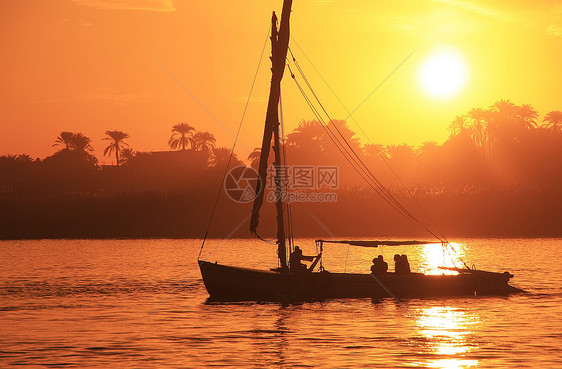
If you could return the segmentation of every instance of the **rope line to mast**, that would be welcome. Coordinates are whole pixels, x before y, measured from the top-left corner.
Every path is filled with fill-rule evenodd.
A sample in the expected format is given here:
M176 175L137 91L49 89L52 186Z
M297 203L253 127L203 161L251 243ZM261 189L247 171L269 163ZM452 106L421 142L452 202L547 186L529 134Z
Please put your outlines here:
M374 177L370 179L374 181L378 190L376 190L377 194L385 199L385 200L393 202L391 198L384 187L368 170L364 164L360 162L359 157L355 153L343 135L338 131L339 134L348 147L347 150L335 135L331 128L327 124L323 118L321 117L316 108L313 109L317 110L315 114L328 136L344 156L349 155L351 159L346 158L356 171L359 170L364 174L360 176L367 182L369 181L364 177ZM405 209L399 210L395 207L401 207L401 204L394 204L397 205L392 207L401 213L404 212L405 217L410 217ZM308 86L312 91L311 87L299 66L295 63ZM335 128L337 129L326 110L320 103L322 109ZM318 102L319 100L313 90L312 92ZM350 151L353 152L355 157L351 156ZM300 89L302 93L306 94L301 87ZM293 61L296 62L296 61L293 56ZM311 101L308 105L312 105ZM293 79L298 83L294 77ZM306 98L310 101L310 98ZM341 148L337 145L341 145Z
M331 123L338 134L349 149L349 151L355 156L356 160L354 159L360 166L365 173L373 180L384 194L399 207L401 208L403 212L413 219L415 222L419 222L414 215L413 215L399 202L395 198L377 178L370 170L356 152L351 146L347 140L343 135L328 113L318 97L314 91L306 76L300 67L293 54L291 50L291 55L296 66L308 87L324 113L328 117L328 121ZM435 236L431 231L430 233ZM436 236L438 239L440 238Z
M287 219L287 229L289 245L289 256L292 252L294 247L294 238L292 218L292 211L290 201L287 195L286 207ZM287 165L288 163L285 145L285 132L283 110L282 97L280 92L279 107L279 111L281 134L281 146L282 154L284 165ZM288 195L289 192L288 183L285 180L285 190Z
M329 126L327 126L323 119L319 114L306 94L296 79L294 79L297 86L309 106L320 123L322 123L322 127L326 132L330 139L344 158L364 181L390 206L414 224L420 226L415 220L411 218L406 214L379 190L375 184L371 183L363 168L359 167L354 158L347 155L350 155L334 135Z
M374 147L378 155L389 169L417 206L433 227L434 227L441 237L436 237L443 243L447 245L456 253L458 253L446 236L425 209L418 201L410 189L405 184L402 179L397 173L382 153L378 149L370 138L361 127L353 115L357 108L352 112L350 112L317 68L293 37L292 39L305 58L320 77L324 83L349 116L355 123L361 132ZM359 106L365 101L393 74L411 57L415 50L414 50L378 85L372 93L367 96ZM302 70L295 59L293 52L289 49L295 63L300 72ZM465 267L470 268L461 257L460 259ZM301 72L310 89L312 90L303 72ZM449 256L454 265L455 264L450 255ZM321 104L319 100L317 101ZM432 232L431 234L435 236Z
M312 111L315 116L321 124L322 127L326 132L330 139L344 158L358 174L377 194L399 213L402 214L400 210L387 199L365 176L365 175L348 156L345 151L345 148L340 146L342 144L334 137L332 137L333 134L329 128L325 123L323 119L308 97L300 84L296 79L289 65L289 70L291 71L291 75L303 97Z
M266 48L270 33L269 26L268 31L266 37L261 53L257 67L255 72L246 103L244 107L241 119L238 128L231 151L225 169L222 179L219 186L206 230L204 236L197 259L199 262L202 252L203 248L207 238L218 203L224 182L228 172L231 161L234 155L234 153L243 122L246 114L258 74L263 58L264 53Z
M410 197L415 203L432 225L446 242L448 244L450 243L445 235L417 200L411 191L404 183L401 178L396 172L382 153L378 149L368 135L367 135L353 115L335 92L330 85L303 50L293 37L292 40L315 71L348 115L355 123L363 135L375 149L378 155L389 169L402 186L407 192ZM403 65L405 61L409 59L413 53L413 50L389 75L389 76L382 81L373 92L377 90L387 79ZM452 245L450 247L455 251ZM373 94L371 93L367 98ZM294 57L293 53L290 54Z
M438 236L422 223L399 202L368 168L346 139L330 117L330 116L311 86L295 58L291 49L289 49L295 65L322 110L342 140L340 140L320 115L317 108L313 106L312 102L300 84L296 79L289 64L289 68L292 77L305 100L325 130L329 137L353 168L366 182L380 196L392 207L407 219L433 236L443 242L442 238Z

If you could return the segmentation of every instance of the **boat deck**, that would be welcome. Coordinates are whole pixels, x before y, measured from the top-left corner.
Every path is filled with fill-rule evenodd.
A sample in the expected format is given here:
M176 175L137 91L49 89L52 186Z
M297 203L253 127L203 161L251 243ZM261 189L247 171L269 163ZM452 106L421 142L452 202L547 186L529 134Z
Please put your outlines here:
M234 267L203 261L199 263L204 282L211 299L222 301L242 301L246 300L265 301L321 300L335 298L358 297L383 298L387 297L402 298L490 295L506 295L523 291L509 285L510 274L480 271L474 271L452 275L427 275L420 273L397 274L393 273L370 274L348 273L312 272L305 273L283 272Z

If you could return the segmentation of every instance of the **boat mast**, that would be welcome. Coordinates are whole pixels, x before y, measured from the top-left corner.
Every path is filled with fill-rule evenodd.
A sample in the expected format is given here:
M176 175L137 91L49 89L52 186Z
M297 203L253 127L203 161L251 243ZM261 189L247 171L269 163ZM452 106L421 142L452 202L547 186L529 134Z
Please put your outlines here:
M275 158L275 173L277 224L278 254L282 270L288 268L283 212L283 205L281 193L282 188L281 167L281 146L279 130L280 123L279 118L280 85L284 72L289 39L289 19L293 0L284 0L279 30L277 30L277 16L273 11L271 36L272 54L271 58L272 64L272 76L267 110L258 172L259 176L250 224L250 230L252 234L257 234L257 227L259 223L259 211L263 203L267 173L267 168L272 136L275 140L273 146Z

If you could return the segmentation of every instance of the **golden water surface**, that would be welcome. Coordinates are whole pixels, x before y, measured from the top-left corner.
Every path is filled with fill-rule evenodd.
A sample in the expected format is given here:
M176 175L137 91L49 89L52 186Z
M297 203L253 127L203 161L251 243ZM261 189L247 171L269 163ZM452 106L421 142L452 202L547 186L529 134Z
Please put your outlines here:
M348 367L515 368L560 367L562 360L562 282L559 251L562 247L561 239L477 239L458 241L453 254L443 254L440 244L405 248L359 249L338 245L325 249L324 268L334 272L368 272L371 259L381 251L390 266L394 253L407 254L413 270L440 274L439 265L454 266L462 258L479 268L497 271L508 270L515 275L512 284L529 292L508 297L480 297L397 301L390 298L377 301L366 299L337 300L284 306L272 303L205 304L207 296L196 263L200 240L56 240L0 242L0 367L23 365L54 367L174 367L195 368L214 365L245 367ZM274 246L250 240L210 240L201 255L208 260L260 268L276 266ZM307 254L314 254L313 240L298 240Z

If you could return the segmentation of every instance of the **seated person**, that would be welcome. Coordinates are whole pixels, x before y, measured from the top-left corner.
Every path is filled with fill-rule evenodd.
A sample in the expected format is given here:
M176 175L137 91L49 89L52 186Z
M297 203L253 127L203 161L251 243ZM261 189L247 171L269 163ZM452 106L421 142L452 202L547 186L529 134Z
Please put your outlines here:
M384 260L382 255L377 256L379 257L373 259L373 265L371 266L371 270L373 274L377 274L386 273L388 269L388 265Z
M410 266L406 255L402 255L396 254L395 256L394 254L395 268L395 273L398 274L407 274L411 272L410 270Z
M395 273L398 274L402 274L404 269L403 267L403 263L400 255L399 254L395 254L394 256L395 268Z
M401 255L403 271L403 273L407 274L411 272L411 271L408 259L406 255Z
M302 263L301 260L310 261L314 261L315 257L317 260L321 254L314 256L307 256L303 255L302 251L299 246L295 246L294 251L290 254L289 261L289 267L291 271L304 271L308 270L306 264ZM316 262L311 265L316 266Z

